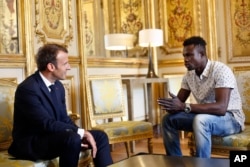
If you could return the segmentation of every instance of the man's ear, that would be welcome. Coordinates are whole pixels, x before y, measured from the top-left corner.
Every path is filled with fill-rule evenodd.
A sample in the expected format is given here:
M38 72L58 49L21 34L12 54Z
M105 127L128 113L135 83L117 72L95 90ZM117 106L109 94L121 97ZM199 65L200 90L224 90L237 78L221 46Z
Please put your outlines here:
M54 71L55 67L56 66L52 63L48 63L47 65L47 69L50 71Z
M200 51L200 53L203 57L205 55L204 52L205 51Z

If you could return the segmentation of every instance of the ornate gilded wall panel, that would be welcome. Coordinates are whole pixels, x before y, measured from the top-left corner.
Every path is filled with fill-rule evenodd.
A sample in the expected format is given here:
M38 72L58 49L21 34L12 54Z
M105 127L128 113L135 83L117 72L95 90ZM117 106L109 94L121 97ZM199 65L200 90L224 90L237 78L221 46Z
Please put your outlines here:
M126 66L124 67L133 66L141 66L142 64L146 64L146 61L141 60L141 58L147 58L145 50L144 50L138 46L138 39L136 39L135 44L135 48L128 51L128 57L126 57L125 51L111 51L105 50L104 45L104 35L112 33L131 33L138 37L138 32L145 27L148 23L146 16L147 11L143 11L146 9L146 1L142 0L84 0L83 7L82 5L84 22L83 24L85 37L84 54L87 58L88 64L90 66L120 66Z
M15 0L5 1L7 0L0 0L0 54L17 54L21 53L21 43L20 39L21 35L20 36L21 31L21 27L20 27L19 23L21 20L19 13L20 11L20 3Z
M35 14L36 19L35 24L35 32L38 39L38 42L40 42L44 44L49 43L55 43L55 42L63 45L67 47L72 40L73 39L72 10L72 4L71 0L53 0L55 1L47 0L35 0Z
M106 34L111 33L125 33L134 34L136 38L134 44L135 47L131 50L129 50L128 54L128 58L143 58L147 57L144 49L138 46L138 35L140 30L143 29L147 28L151 28L153 27L149 27L149 22L150 16L149 18L150 13L147 13L151 10L147 10L149 7L149 1L141 0L110 0L108 1L107 2L107 8L105 9L106 19L108 15L110 19L105 22L105 26L108 27L105 32ZM112 51L110 52L106 52L108 57L125 57L124 51Z
M202 34L199 32L201 24L200 16L201 14L200 4L200 0L160 0L160 2L159 6L161 6L160 16L161 20L161 25L164 31L164 35L165 39L167 42L164 47L165 51L168 53L178 53L182 52L182 44L185 39L193 35L198 35Z
M227 41L228 61L231 62L249 62L250 60L250 34L249 36L250 30L250 1L248 0L243 0L239 1L235 0L224 0L225 8L226 23L227 37Z
M164 32L164 38L165 44L161 49L162 53L159 59L159 66L171 66L175 65L177 66L183 64L182 50L183 48L182 44L185 39L191 36L202 36L207 42L207 49L208 57L212 59L216 59L217 55L216 29L214 0L158 0L158 4L159 10L158 14L160 25Z
M85 37L84 54L87 57L103 57L104 55L105 54L100 54L100 52L98 49L97 45L103 43L102 41L97 39L100 33L99 31L103 31L101 29L102 26L97 24L101 23L96 21L100 11L101 11L99 6L98 5L98 1L90 0L84 0L83 7L82 6L83 12L83 17L84 19L83 24Z

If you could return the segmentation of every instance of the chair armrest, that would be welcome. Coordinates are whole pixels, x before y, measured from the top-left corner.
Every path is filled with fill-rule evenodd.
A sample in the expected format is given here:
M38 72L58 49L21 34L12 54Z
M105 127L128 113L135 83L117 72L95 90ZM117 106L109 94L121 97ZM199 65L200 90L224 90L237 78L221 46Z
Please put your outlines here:
M72 113L71 111L68 111L68 114L72 121L75 122L80 119L80 115L76 113Z

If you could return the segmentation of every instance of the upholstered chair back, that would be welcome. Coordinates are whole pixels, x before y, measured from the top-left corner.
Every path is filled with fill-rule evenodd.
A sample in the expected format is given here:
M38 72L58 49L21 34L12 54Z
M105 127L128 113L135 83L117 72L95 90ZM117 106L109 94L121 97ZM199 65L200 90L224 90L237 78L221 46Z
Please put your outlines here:
M89 106L88 104L90 117L91 126L93 127L96 125L96 121L99 120L104 120L111 118L120 118L119 122L120 121L125 118L125 110L123 96L123 89L121 79L119 76L102 77L100 76L90 76L89 79L89 84L87 84L87 89L88 93L87 93L89 101Z
M5 80L0 80L0 151L8 149L9 146L12 140L13 115L13 111L14 105L13 106L14 100L14 96L17 84L14 84L16 83Z
M250 71L248 70L240 69L242 70L235 70L235 75L237 82L239 91L241 96L242 102L242 107L245 114L246 119L245 123L248 124L250 124Z

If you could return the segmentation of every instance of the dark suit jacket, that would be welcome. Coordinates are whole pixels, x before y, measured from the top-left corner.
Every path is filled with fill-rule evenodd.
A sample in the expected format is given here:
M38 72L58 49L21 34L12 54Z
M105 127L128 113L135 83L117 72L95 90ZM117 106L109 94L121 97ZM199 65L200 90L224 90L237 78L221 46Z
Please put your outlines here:
M19 157L22 155L31 156L35 156L34 147L34 143L39 137L53 133L68 131L73 131L77 133L78 128L67 115L65 101L65 91L63 86L60 81L56 81L55 83L57 95L59 102L58 106L55 106L52 101L50 93L48 89L37 71L26 79L18 86L15 94L14 111L13 139L12 144L9 149L9 153L15 156Z

